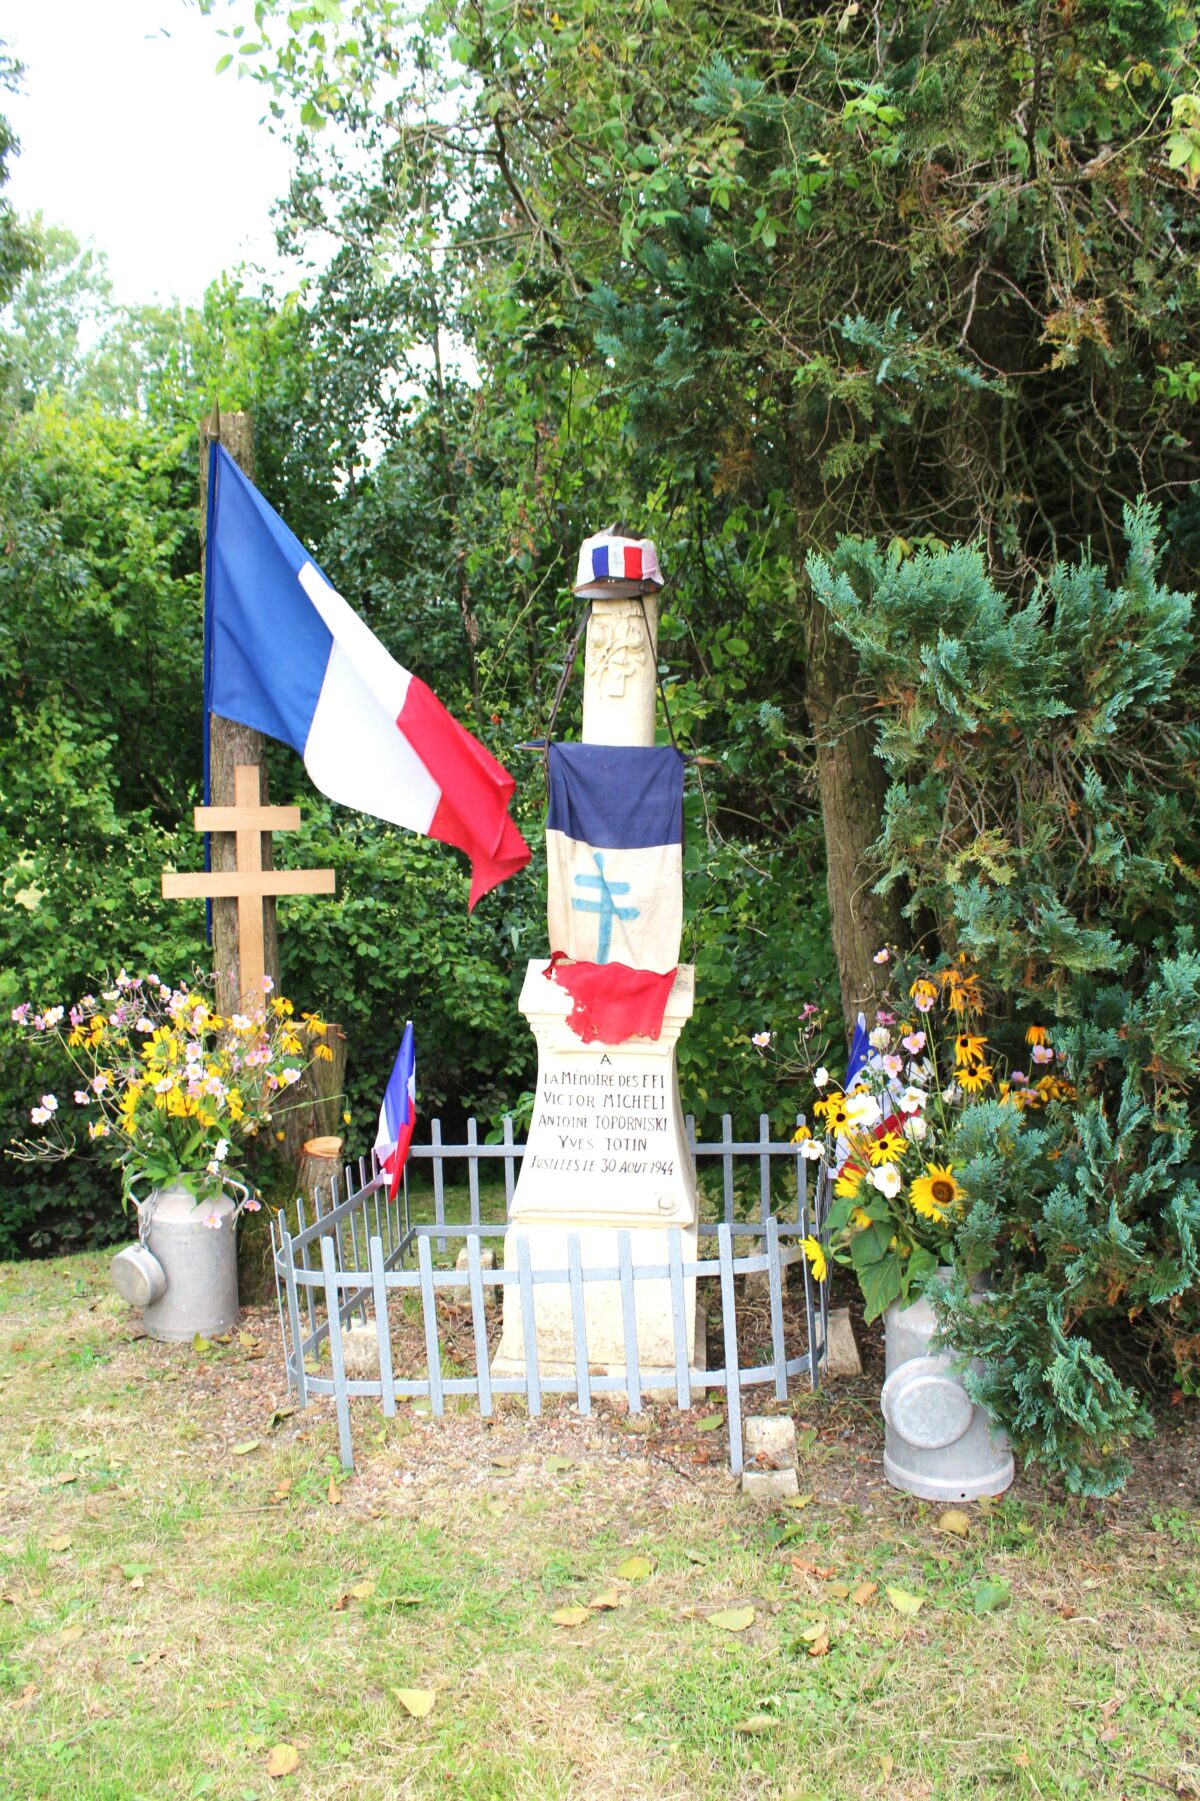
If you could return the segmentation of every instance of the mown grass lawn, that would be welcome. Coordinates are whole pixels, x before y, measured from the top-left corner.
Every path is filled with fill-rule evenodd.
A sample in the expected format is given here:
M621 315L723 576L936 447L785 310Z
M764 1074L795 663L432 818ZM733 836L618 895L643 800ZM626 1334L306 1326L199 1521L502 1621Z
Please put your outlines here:
M1001 1505L969 1509L965 1538L938 1529L938 1510L894 1495L878 1481L879 1438L869 1386L801 1398L806 1505L770 1511L741 1502L724 1467L722 1436L658 1409L636 1433L616 1411L582 1421L566 1409L530 1424L516 1405L489 1427L468 1410L436 1422L407 1409L389 1426L367 1403L356 1415L359 1472L341 1476L327 1407L272 1418L286 1404L272 1315L250 1314L243 1334L205 1354L136 1339L137 1320L110 1296L104 1259L86 1256L0 1269L0 1795L72 1801L159 1801L160 1797L464 1797L471 1801L565 1797L1131 1797L1200 1794L1200 1541L1194 1484L1195 1426L1168 1420L1174 1450L1122 1504L1085 1508L1023 1482ZM397 1690L433 1690L428 1717L408 1714ZM284 1744L299 1758L292 1774L268 1774L270 1753ZM753 1623L731 1632L709 1616L748 1608ZM888 1587L921 1602L915 1614L896 1611ZM584 1622L558 1625L553 1613L578 1603ZM648 1574L618 1572L636 1554L652 1565Z

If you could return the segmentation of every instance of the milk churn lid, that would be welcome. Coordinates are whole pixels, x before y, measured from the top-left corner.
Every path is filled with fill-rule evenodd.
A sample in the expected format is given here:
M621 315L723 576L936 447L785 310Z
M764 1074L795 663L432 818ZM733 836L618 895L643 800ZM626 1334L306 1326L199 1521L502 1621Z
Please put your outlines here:
M132 1306L143 1309L162 1297L167 1286L165 1273L157 1258L142 1243L125 1249L114 1257L111 1267L111 1276L119 1295Z
M663 585L655 544L649 539L639 540L618 535L611 527L585 539L579 554L574 592L580 598L607 598L632 596Z
M971 1425L974 1409L972 1402L960 1383L948 1370L944 1360L937 1357L918 1357L905 1361L888 1377L881 1394L881 1409L888 1424L909 1444L921 1450L942 1449L958 1441Z

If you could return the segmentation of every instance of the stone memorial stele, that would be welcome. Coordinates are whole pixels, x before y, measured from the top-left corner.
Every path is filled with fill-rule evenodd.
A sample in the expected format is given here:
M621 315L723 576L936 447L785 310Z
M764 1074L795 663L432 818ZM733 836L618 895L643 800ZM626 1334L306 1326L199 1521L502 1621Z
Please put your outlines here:
M517 1268L517 1238L528 1240L531 1268L567 1272L569 1236L578 1234L582 1268L617 1269L620 1231L628 1229L634 1265L668 1263L667 1228L680 1228L684 1263L697 1257L697 1187L678 1090L675 1047L694 1004L694 969L677 966L659 1036L585 1042L569 1022L573 996L546 975L548 957L529 962L519 1003L537 1041L537 1095L505 1240L505 1267ZM592 601L586 636L582 737L585 745L653 747L656 729L658 564L653 545L602 533L584 543L575 593ZM584 1284L589 1366L593 1373L623 1373L627 1356L619 1284L605 1281ZM635 1281L637 1359L643 1369L674 1371L675 1343L669 1280ZM573 1372L575 1351L570 1292L566 1283L534 1284L537 1355L542 1374ZM614 850L586 896L580 875L575 933L594 931L596 945L578 953L604 965L621 901L638 898L622 886L622 853ZM519 1290L511 1283L504 1288L503 1334L494 1373L523 1373L526 1355ZM695 1279L685 1282L685 1339L697 1369L704 1367L703 1344L697 1338ZM597 546L614 546L613 575L595 580ZM682 903L680 890L667 898L672 911Z

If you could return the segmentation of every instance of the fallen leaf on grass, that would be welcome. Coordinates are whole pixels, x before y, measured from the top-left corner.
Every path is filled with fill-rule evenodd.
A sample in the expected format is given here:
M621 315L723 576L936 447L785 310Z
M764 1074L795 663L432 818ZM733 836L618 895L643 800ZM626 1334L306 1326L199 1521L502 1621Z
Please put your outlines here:
M396 1688L392 1692L410 1716L418 1718L426 1718L433 1709L436 1698L436 1691L423 1689Z
M811 1450L817 1442L818 1434L816 1428L808 1427L797 1433L797 1450L802 1453Z
M976 1590L973 1597L973 1611L977 1617L1004 1607L1010 1599L1010 1584L1006 1581L985 1580Z
M811 1657L821 1657L827 1655L830 1650L830 1643L827 1634L823 1633L807 1645L807 1654Z
M271 1414L268 1423L270 1428L273 1429L295 1414L297 1410L295 1406L287 1405L274 1409Z
M864 1581L852 1590L849 1598L853 1604L862 1605L871 1600L878 1591L878 1584L873 1581Z
M754 1623L756 1616L755 1610L751 1605L740 1608L722 1610L707 1616L709 1624L723 1630L739 1633L747 1629Z
M886 1595L893 1608L903 1617L911 1617L919 1612L924 1603L924 1597L915 1596L897 1587L887 1586Z
M293 1484L293 1478L282 1478L270 1498L276 1502L284 1502L290 1495Z
M260 1448L261 1440L255 1439L240 1443L231 1447L231 1455L239 1457L248 1455Z
M725 1415L718 1413L704 1417L695 1423L695 1431L700 1432L710 1432L718 1429L725 1424Z
M763 1734L774 1728L777 1722L773 1716L761 1713L756 1713L736 1723L732 1729L735 1733L754 1736Z
M61 1472L55 1475L52 1480L55 1485L63 1486L73 1484L78 1481L78 1472Z
M812 1643L827 1633L827 1627L825 1621L820 1621L802 1629L798 1635L799 1639L807 1643Z
M652 1560L642 1555L634 1555L618 1566L616 1573L622 1580L633 1581L640 1581L650 1577L656 1566Z
M60 1642L67 1644L73 1643L82 1638L85 1629L82 1624L77 1623L65 1627L60 1634Z
M623 1598L617 1590L608 1590L594 1597L587 1605L593 1611L606 1611L615 1609L623 1605Z
M60 1534L49 1538L45 1541L47 1547L51 1552L60 1553L69 1550L73 1544L70 1535Z
M140 1660L140 1666L142 1670L165 1660L168 1655L167 1649L159 1648L146 1653Z
M285 1741L273 1746L268 1754L265 1767L267 1775L273 1778L281 1778L296 1772L300 1763L300 1756L295 1746Z
M894 1769L894 1759L891 1754L881 1754L880 1761L880 1768L881 1778L883 1782L887 1782L890 1778Z
M212 1341L211 1341L198 1332L193 1336L192 1347L193 1351L199 1353L207 1352L213 1348Z
M327 1493L327 1501L330 1506L335 1506L341 1504L341 1494L335 1479L331 1477L329 1483Z
M816 1495L812 1492L808 1492L785 1498L782 1504L794 1510L800 1510L813 1503Z
M968 1515L960 1509L949 1509L940 1515L936 1524L938 1531L965 1538L970 1533L970 1520Z
M344 1611L348 1609L352 1601L364 1601L374 1594L377 1586L376 1581L368 1579L353 1585L339 1596L334 1605L334 1611Z
M21 1690L11 1705L16 1709L22 1709L30 1705L36 1696L38 1691L35 1683L28 1683Z
M555 1454L547 1458L545 1468L550 1473L558 1473L575 1468L575 1461L570 1458Z
M492 1467L505 1470L511 1470L518 1466L520 1459L517 1455L498 1454L491 1457L490 1462Z
M835 1572L834 1566L820 1566L808 1559L798 1556L792 1556L790 1560L793 1567L800 1573L814 1576L822 1580L827 1580L834 1576Z
M559 1627L572 1627L582 1624L591 1617L589 1607L577 1604L572 1604L555 1609L549 1616L552 1623Z
M847 1599L851 1594L851 1585L844 1580L830 1581L827 1585L828 1593L836 1599Z

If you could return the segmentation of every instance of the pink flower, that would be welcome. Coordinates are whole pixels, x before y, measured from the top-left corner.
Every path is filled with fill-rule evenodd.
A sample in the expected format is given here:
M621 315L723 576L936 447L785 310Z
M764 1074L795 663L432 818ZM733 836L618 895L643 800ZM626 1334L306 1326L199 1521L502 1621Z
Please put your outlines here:
M1024 1084L1028 1082L1028 1075L1022 1070L1018 1070L1014 1069L1011 1073L1011 1082L1014 1084Z
M892 1026L895 1022L895 1016L891 1013L882 1009L877 1012L877 1023L882 1026Z
M30 1009L30 1002L23 1002L12 1009L11 1016L12 1021L20 1025L28 1024Z
M86 1090L77 1090L74 1091L74 1098L75 1104L81 1106L89 1104L90 1098Z
M203 1226L212 1229L220 1229L222 1223L221 1217L214 1211L205 1217L202 1222Z
M272 977L265 974L262 978L262 985L264 993L268 994L272 992L275 985Z
M884 1072L892 1079L900 1076L903 1065L903 1059L894 1053L882 1056L881 1065Z
M873 957L874 964L883 965L889 962L890 958L890 951L885 947L875 953Z
M255 1212L261 1210L261 1204L258 1199L249 1195L243 1204L244 1210Z
M917 1031L905 1035L901 1041L905 1049L914 1057L918 1056L925 1047L927 1034L923 1031Z
M925 994L924 992L920 992L914 998L914 1004L918 1011L925 1013L929 1012L934 1007L934 998Z
M1033 1061L1038 1064L1047 1064L1053 1060L1055 1054L1052 1047L1045 1045L1035 1045L1030 1048Z
M819 1012L819 1008L815 1004L807 1001L803 1006L801 1012L801 1018L806 1020L814 1016Z
M97 1095L101 1094L109 1085L109 1081L108 1076L103 1072L99 1072L92 1080L90 1085L93 1092Z
M758 1048L764 1049L770 1046L772 1034L768 1031L761 1031L752 1035L751 1043Z

